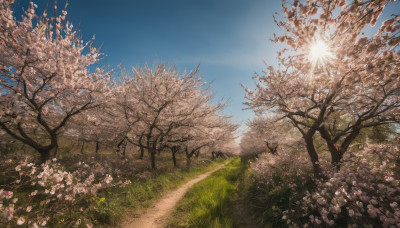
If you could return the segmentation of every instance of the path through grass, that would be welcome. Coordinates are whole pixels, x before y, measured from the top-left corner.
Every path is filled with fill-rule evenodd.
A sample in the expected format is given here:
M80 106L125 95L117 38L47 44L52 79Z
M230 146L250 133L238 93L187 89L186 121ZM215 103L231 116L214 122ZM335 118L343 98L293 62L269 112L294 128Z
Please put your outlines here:
M238 189L239 184L242 180L247 168L247 162L242 162L240 158L236 158L223 168L197 184L187 192L183 200L181 200L170 219L168 223L168 227L207 227L211 228L218 227L234 227L235 222L233 210L235 202L235 193Z
M223 162L223 160L218 160L214 162L210 162L209 160L205 160L201 161L196 161L195 163L189 172L184 169L177 168L168 170L168 172L162 171L149 172L143 173L144 176L140 180L136 179L132 179L132 184L120 189L114 189L108 192L104 192L96 197L95 204L90 206L94 207L94 212L93 216L96 223L96 227L116 226L124 220L125 216L130 217L137 217L144 212L146 208L153 204L155 200L159 199L168 191L179 186L183 183L202 173L209 171L215 168Z

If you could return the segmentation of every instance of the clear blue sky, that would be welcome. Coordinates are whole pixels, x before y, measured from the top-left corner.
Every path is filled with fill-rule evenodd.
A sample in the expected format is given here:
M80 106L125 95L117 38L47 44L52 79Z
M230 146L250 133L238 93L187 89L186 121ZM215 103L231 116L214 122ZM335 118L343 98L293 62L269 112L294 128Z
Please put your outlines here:
M67 8L69 20L78 28L83 36L83 40L87 41L95 35L95 44L102 47L102 52L107 55L101 64L108 65L114 67L121 63L123 68L129 69L133 66L143 66L146 62L150 65L155 62L165 62L176 65L179 70L191 70L201 63L200 72L208 83L214 80L213 86L217 99L223 98L229 98L229 104L225 111L226 114L234 116L234 120L241 124L254 114L249 110L243 111L244 93L240 83L252 87L253 83L251 78L255 72L261 72L265 67L264 62L275 63L276 52L280 47L269 41L274 32L280 33L271 16L276 12L281 15L281 1L277 0L70 0ZM29 0L17 0L15 6L16 16L22 15L21 8L27 8ZM384 11L384 18L391 14L400 12L400 5L397 1ZM53 0L37 0L33 2L38 4L40 13L48 2L53 3ZM58 8L62 9L65 4L65 0L58 0Z

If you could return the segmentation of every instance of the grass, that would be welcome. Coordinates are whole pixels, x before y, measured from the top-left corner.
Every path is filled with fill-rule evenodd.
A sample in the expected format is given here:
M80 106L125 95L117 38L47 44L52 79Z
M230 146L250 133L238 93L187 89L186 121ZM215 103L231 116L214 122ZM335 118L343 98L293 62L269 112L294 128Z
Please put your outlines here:
M233 194L237 191L239 183L241 182L243 175L247 169L247 165L241 161L241 158L236 158L231 161L223 168L197 184L187 192L184 198L179 203L168 223L168 227L207 227L211 228L216 227L233 227L235 222L233 218L234 216L233 210L234 200Z

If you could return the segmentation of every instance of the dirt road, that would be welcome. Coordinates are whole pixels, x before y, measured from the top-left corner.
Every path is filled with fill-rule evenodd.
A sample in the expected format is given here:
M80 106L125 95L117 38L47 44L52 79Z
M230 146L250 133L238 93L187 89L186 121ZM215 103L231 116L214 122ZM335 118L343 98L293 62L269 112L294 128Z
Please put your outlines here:
M133 218L127 220L120 226L126 228L161 228L165 227L167 221L169 216L172 212L178 202L182 199L184 195L190 187L204 179L216 171L222 168L226 164L222 164L215 169L200 175L186 183L174 190L168 193L163 197L154 205L147 209L147 211L138 218Z

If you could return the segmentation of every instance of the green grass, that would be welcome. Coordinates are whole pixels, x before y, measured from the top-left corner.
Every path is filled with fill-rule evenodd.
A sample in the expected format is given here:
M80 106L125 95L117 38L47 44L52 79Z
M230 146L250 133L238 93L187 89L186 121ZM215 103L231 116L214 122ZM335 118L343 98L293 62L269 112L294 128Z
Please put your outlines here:
M159 171L147 172L148 175L140 180L132 179L132 183L124 188L114 189L108 192L104 192L98 195L94 201L95 202L92 206L92 221L96 221L96 227L103 226L114 226L118 225L124 216L135 217L144 212L145 209L154 203L154 201L162 197L163 194L200 174L213 169L223 162L223 160L219 159L214 162L199 158L199 160L194 160L190 171L187 171L183 168L177 168L166 171Z
M168 223L168 227L207 227L211 228L216 227L233 227L234 223L233 204L233 195L236 190L238 185L241 180L242 175L248 167L242 163L240 158L235 158L223 168L204 180L198 183L186 193L185 197L179 203Z

